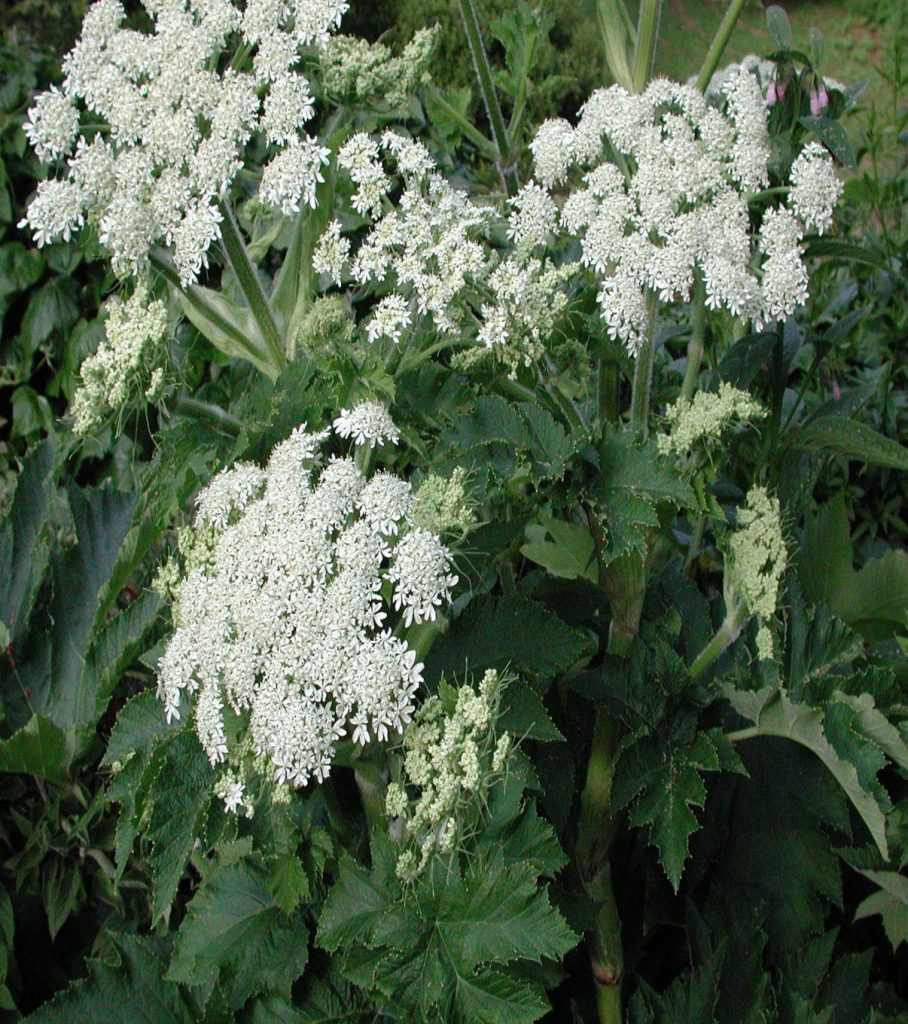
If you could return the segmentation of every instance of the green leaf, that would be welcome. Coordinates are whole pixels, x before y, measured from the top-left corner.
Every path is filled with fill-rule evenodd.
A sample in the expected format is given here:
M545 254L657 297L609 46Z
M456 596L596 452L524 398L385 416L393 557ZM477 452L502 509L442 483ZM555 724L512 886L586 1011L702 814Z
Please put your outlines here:
M762 908L760 919L769 936L769 963L774 963L801 950L810 935L822 930L831 902L841 907L842 893L839 860L833 847L832 835L847 834L849 819L845 798L839 787L831 786L825 766L802 746L776 739L738 744L749 776L745 779L720 776L705 827L715 845L711 884L727 903L730 917L726 932L731 932L743 908Z
M779 49L786 50L791 48L793 37L792 28L787 15L783 8L777 5L770 5L766 10L767 26L774 41Z
M22 320L21 330L17 343L29 360L36 350L56 332L66 335L79 318L79 306L76 282L71 277L54 277L32 294Z
M878 790L869 791L862 783L855 763L842 757L826 736L823 710L806 704L794 704L784 690L768 687L757 691L726 690L725 695L737 712L754 724L758 735L785 737L801 744L813 752L826 766L836 779L864 821L882 855L888 857L884 812ZM840 746L854 757L854 751L840 742Z
M184 999L178 986L164 980L165 963L159 956L153 940L123 934L110 936L121 961L116 967L100 960L89 960L89 978L71 984L67 989L29 1017L29 1024L122 1024L127 1021L131 1024L194 1024L198 1019Z
M850 140L842 124L835 118L807 116L802 116L799 120L802 125L814 133L823 145L825 145L839 162L850 168L855 168L857 163L855 152Z
M210 800L213 773L195 734L191 729L183 729L160 747L156 755L155 772L148 797L151 803L151 811L145 835L152 845L149 859L153 882L152 916L155 921L169 909L199 830L201 817Z
M545 679L558 675L594 652L595 642L586 634L569 626L542 605L516 594L499 598L484 596L473 601L445 634L436 640L426 660L428 678L457 677L466 672L478 673L490 668L502 670L509 666L519 672Z
M69 780L71 763L74 753L75 745L72 733L60 729L55 723L44 717L33 715L29 721L9 738L0 741L0 771L26 773L57 783L64 784Z
M519 549L525 557L547 569L552 575L567 579L585 578L596 585L598 581L598 566L595 554L595 544L588 528L578 524L547 518L540 523L528 525L526 529L527 542Z
M537 885L538 869L530 863L512 864L506 871L494 858L490 864L477 864L464 878L462 885L452 884L442 891L435 922L435 926L446 948L455 951L458 963L472 973L481 963L507 963L518 959L540 962L543 957L559 960L576 944L577 938ZM388 945L397 946L393 937L385 933ZM381 942L383 933L379 928L375 938Z
M456 978L451 1007L451 1021L455 1024L533 1024L549 1010L548 1001L538 987L522 982L491 969L487 969L474 976L466 978L460 976Z
M37 712L51 718L62 727L92 723L105 708L107 696L97 690L98 678L86 670L86 653L100 614L100 592L110 576L120 545L129 525L136 500L134 496L117 492L110 488L83 491L70 485L69 494L78 543L63 554L55 555L53 562L54 589L49 640L50 659L46 670L32 679L32 703Z
M163 601L158 594L148 591L121 612L98 633L90 649L85 669L85 684L87 689L95 691L97 705L102 707L106 705L120 676L142 650L143 642L154 623Z
M908 628L908 552L892 549L881 556L869 559L858 572L853 569L852 543L844 496L840 493L820 508L814 518L808 518L805 524L799 562L799 578L807 600L828 605L832 612L869 639L882 639L892 635L895 630Z
M303 865L294 849L282 853L271 867L268 880L269 890L275 903L284 913L289 915L296 909L300 902L308 897L310 892L309 880Z
M805 258L823 258L847 264L859 263L887 272L891 272L892 268L889 262L876 253L866 247L836 238L809 238L805 243Z
M43 576L49 554L43 531L51 515L55 472L58 464L59 450L56 439L52 436L31 450L16 480L16 488L10 509L0 528L0 563L5 567L0 579L0 620L5 624L14 643L22 636L27 624L38 586Z
M689 485L681 478L673 464L660 454L654 441L639 442L629 431L610 429L604 438L600 450L600 467L591 491L607 530L602 553L603 561L607 564L632 550L645 551L648 533L659 525L658 507L662 502L678 508L695 506L696 499Z
M908 470L908 448L874 430L861 422L841 416L829 415L817 418L789 434L789 444L795 449L839 455L844 458L902 470Z
M612 804L617 811L631 803L630 820L636 827L648 827L651 841L658 849L661 863L673 888L678 890L689 848L689 837L701 827L693 809L704 807L707 792L700 773L719 771L726 767L743 770L726 755L721 760L717 746L718 737L703 731L690 741L682 744L667 743L656 735L644 735L633 741L621 754L612 790Z
M880 887L879 891L865 898L855 912L855 920L859 920L880 913L886 935L894 949L898 948L902 942L908 942L908 877L897 872L864 870L860 873Z
M500 729L510 733L519 739L528 738L543 741L559 741L565 738L552 721L542 702L539 693L520 680L513 680L505 689L502 697L501 716L498 723Z
M147 690L134 696L123 706L111 731L106 750L101 765L110 765L116 761L125 761L131 754L149 750L161 739L174 730L175 726L166 722L163 705L161 701L152 690Z
M201 885L190 903L176 938L167 979L200 986L212 975L217 975L219 986L229 1008L237 1009L253 995L271 991L289 998L292 983L305 969L308 953L308 929L301 915L288 918L275 904L269 891L267 873L247 861L216 869Z

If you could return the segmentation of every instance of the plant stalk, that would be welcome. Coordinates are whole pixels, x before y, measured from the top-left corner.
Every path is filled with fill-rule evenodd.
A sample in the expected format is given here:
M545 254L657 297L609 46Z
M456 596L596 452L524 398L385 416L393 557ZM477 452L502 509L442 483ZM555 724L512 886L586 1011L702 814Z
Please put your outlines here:
M632 80L634 93L643 92L651 76L654 60L663 0L641 0L639 12Z
M494 143L490 140L466 118L463 114L447 101L435 86L430 85L427 90L433 101L457 124L464 136L471 141L487 159L496 160L498 156L497 150Z
M619 380L618 365L614 358L607 355L599 356L598 365L597 394L597 401L600 424L616 424L619 416Z
M495 88L491 69L483 42L478 16L473 0L458 0L468 44L473 58L474 67L497 151L499 172L508 195L517 194L518 182L509 139Z
M619 723L600 707L597 712L585 784L581 799L576 850L576 865L588 896L596 906L595 925L589 937L590 960L595 985L599 1024L621 1024L620 987L623 964L621 925L614 896L608 854L615 827L610 803L620 732Z
M705 92L720 61L723 53L744 7L746 0L732 0L711 44L697 78L696 86L701 92Z
M687 350L687 364L681 391L681 397L688 402L692 399L696 386L704 352L706 318L705 303L705 288L702 282L697 287L692 306L691 325L691 335Z
M265 342L275 367L279 372L286 364L286 356L283 341L274 315L255 268L250 258L230 204L226 198L219 201L219 207L222 213L221 234L225 252Z
M648 422L655 347L655 329L658 298L654 292L649 291L647 295L647 311L646 334L636 359L633 382L630 425L633 430L645 439L648 433Z
M746 610L742 604L737 604L732 611L727 612L725 619L716 633L697 657L689 670L690 676L695 677L700 675L714 663L738 638L747 619Z
M182 397L176 402L175 411L183 413L196 419L207 421L232 436L238 436L245 426L243 422L217 405L189 397Z

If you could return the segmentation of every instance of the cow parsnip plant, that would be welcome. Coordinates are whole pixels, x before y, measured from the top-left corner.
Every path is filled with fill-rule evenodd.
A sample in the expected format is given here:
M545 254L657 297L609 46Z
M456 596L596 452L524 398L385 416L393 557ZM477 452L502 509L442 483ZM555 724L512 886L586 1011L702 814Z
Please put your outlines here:
M871 245L837 214L858 159L842 121L858 91L824 76L819 32L802 49L780 7L767 10L774 51L720 68L744 0L733 0L690 82L653 77L654 54L670 13L659 0L592 4L608 80L591 90L574 117L531 122L531 111L555 84L540 75L552 11L519 4L495 24L505 66L496 68L482 4L457 0L483 116L431 81L441 29L421 31L397 48L342 34L347 3L328 0L96 0L57 80L27 106L20 131L48 169L17 222L41 250L58 245L105 254L112 289L64 416L28 445L0 532L0 771L5 773L0 1011L41 1023L487 1022L872 1024L905 1018L907 800L908 553L852 532L854 466L904 474L908 450L864 420L868 381L825 391L826 359L860 327L858 263L891 290L905 252L887 215L885 245ZM67 950L67 968L36 977L34 950Z

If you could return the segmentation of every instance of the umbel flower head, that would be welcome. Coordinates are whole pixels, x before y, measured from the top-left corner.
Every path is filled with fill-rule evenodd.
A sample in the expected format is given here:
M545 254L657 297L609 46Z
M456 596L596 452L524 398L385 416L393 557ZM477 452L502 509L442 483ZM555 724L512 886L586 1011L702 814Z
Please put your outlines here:
M328 777L337 741L349 734L354 743L365 744L402 731L411 718L423 669L408 641L408 626L435 619L457 582L449 552L435 533L409 525L412 497L409 484L384 470L367 479L351 457L322 460L321 449L330 432L310 433L300 427L274 449L265 468L243 462L219 474L197 498L196 528L215 532L202 558L179 586L175 612L176 628L159 663L159 692L168 720L183 716L189 699L198 736L213 766L234 757L244 742L272 772L275 782L298 787ZM364 427L361 434L371 443L379 440ZM387 423L378 426L387 439Z
M670 432L657 436L657 442L660 452L686 458L698 446L708 449L715 446L734 422L741 422L764 417L767 411L746 392L726 382L722 382L717 393L699 391L689 400L682 396L666 410L665 419Z
M423 144L387 130L377 141L362 132L350 138L339 151L338 162L355 186L351 205L373 223L354 253L336 220L325 231L313 256L313 268L339 285L346 271L360 285L377 285L389 292L376 304L365 329L370 342L397 341L422 317L440 334L462 344L477 322L474 354L493 355L515 369L539 358L567 301L563 287L578 267L575 263L556 266L540 249L556 226L557 208L544 189L530 182L510 202L506 220L490 205L480 205L445 179ZM500 227L514 246L502 254L490 241ZM394 203L390 199L393 183L389 167L394 167L402 180L402 191Z
M786 317L807 297L807 278L799 244L806 230L823 231L831 222L831 211L841 191L829 158L819 145L808 146L793 168L790 204L768 209L757 232L752 229L748 200L768 183L769 148L766 104L757 76L740 66L725 77L717 105L711 104L696 88L657 78L641 95L631 95L618 85L596 91L583 107L576 128L563 120L544 122L531 145L538 181L549 190L561 189L575 167L582 173L581 185L570 191L561 208L560 224L567 236L579 238L583 263L598 275L601 313L610 336L623 342L635 356L646 335L649 293L664 301L688 301L697 275L704 280L707 305L759 323Z
M174 262L185 285L198 279L211 244L219 238L221 216L217 204L241 169L246 145L257 135L273 150L262 176L259 198L287 214L315 204L315 191L329 152L305 131L314 111L308 79L296 68L304 50L324 45L348 6L341 0L141 0L152 25L149 33L123 27L125 12L119 0L96 0L85 16L79 40L64 60L63 87L40 94L29 111L25 131L39 158L47 162L67 161L62 176L42 182L21 226L30 227L39 246L60 237L67 240L88 218L98 223L100 240L109 250L115 272L120 276L137 275L154 244L172 246ZM248 53L250 71L235 69L231 54Z

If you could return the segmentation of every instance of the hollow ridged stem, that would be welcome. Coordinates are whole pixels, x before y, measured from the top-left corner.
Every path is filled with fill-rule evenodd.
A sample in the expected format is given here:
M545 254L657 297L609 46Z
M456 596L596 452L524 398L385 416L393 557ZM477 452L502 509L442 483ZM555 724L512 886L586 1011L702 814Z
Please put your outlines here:
M279 371L286 365L286 357L283 341L274 315L255 268L250 258L231 207L227 199L218 202L222 215L221 234L225 252L267 347L271 359Z
M243 422L229 413L220 406L189 397L181 397L176 403L174 410L196 419L203 420L234 436L238 436L244 427Z
M746 0L732 0L711 44L698 76L696 84L699 91L705 91L709 84L735 27L745 4Z
M498 155L499 172L508 195L514 195L518 187L516 170L514 166L509 139L495 88L491 69L483 42L477 13L473 0L458 0L467 39L482 96Z
M620 987L623 964L621 925L614 896L608 854L615 826L610 804L620 732L619 723L601 707L597 712L585 783L581 798L576 854L576 864L588 896L596 907L595 924L588 938L591 968L595 985L599 1024L619 1024L621 1018Z
M705 289L702 283L697 287L692 306L691 321L691 336L687 350L687 366L681 392L681 397L688 401L692 399L696 385L704 353L705 329L706 322L705 299Z
M655 345L655 329L658 298L651 290L647 295L647 317L644 340L637 355L633 381L630 424L633 430L645 439L648 433L648 423Z
M689 670L691 676L696 677L700 675L716 661L739 637L744 624L747 620L747 614L743 605L739 604L727 613L725 619L716 633L696 658Z

